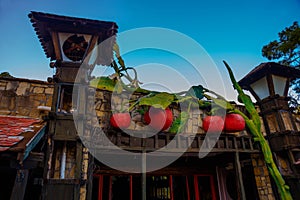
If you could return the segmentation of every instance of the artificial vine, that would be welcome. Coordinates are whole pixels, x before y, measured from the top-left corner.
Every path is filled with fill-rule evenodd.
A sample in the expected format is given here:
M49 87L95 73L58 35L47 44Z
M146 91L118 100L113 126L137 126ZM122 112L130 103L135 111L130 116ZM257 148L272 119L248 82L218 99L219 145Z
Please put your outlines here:
M238 98L244 105L249 114L249 117L239 110L237 109L223 97L201 86L192 86L188 91L175 94L173 94L162 92L151 91L140 88L140 83L137 78L137 74L135 69L130 67L126 67L125 63L120 54L119 46L115 43L113 50L120 66L114 61L112 62L111 67L115 70L115 74L109 77L101 77L91 81L91 85L99 88L120 93L124 90L132 92L140 92L146 95L132 102L127 111L131 111L135 106L152 106L164 109L173 103L179 103L184 102L188 103L188 111L182 111L178 117L173 123L169 129L169 132L174 133L181 133L184 129L189 117L189 112L191 105L195 105L202 109L211 109L212 102L216 105L215 110L210 110L210 113L217 112L217 109L225 109L230 113L235 113L241 115L244 119L247 127L254 138L254 141L259 143L269 172L275 183L282 200L293 200L289 190L289 186L286 184L277 167L272 156L272 152L268 143L261 132L261 123L259 115L250 97L244 93L242 89L237 82L229 65L224 61L223 61L229 73L230 79L238 93ZM134 78L130 77L128 70L134 70ZM124 77L130 82L127 85L120 79ZM202 99L206 97L206 101Z
M272 152L268 143L261 132L261 123L259 115L252 101L249 96L244 93L242 89L237 82L229 65L224 61L223 61L227 69L232 83L234 87L237 91L239 100L243 103L251 118L248 118L245 114L240 111L236 109L230 109L230 111L242 115L250 132L254 138L254 141L259 143L269 172L275 183L277 187L279 193L282 200L292 200L291 194L289 190L289 186L285 184L285 182L278 169L276 165L272 156Z

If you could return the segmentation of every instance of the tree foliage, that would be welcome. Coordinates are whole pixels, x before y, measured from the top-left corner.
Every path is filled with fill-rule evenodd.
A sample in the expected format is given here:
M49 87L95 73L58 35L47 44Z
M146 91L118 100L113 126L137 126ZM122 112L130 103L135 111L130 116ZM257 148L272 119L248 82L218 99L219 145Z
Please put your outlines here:
M262 55L269 60L273 60L278 62L283 65L294 67L300 70L300 28L298 22L294 22L291 26L287 27L278 34L279 39L272 41L268 44L262 47ZM289 103L291 108L296 112L300 112L300 79L296 79L291 82L291 89L292 89L289 93L291 100Z
M285 28L285 29L278 33L279 39L275 40L264 46L263 45L262 51L262 55L268 59L271 60L276 60L280 63L284 65L292 66L293 67L300 68L300 28L298 24L298 22L294 22L291 26Z
M11 76L9 72L1 72L0 75L0 79L1 77L4 78L13 78L12 74Z

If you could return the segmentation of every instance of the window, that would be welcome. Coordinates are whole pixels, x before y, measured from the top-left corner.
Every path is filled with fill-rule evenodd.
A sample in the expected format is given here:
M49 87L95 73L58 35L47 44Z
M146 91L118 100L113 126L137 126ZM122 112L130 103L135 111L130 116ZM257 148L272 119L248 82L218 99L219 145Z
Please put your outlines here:
M146 181L146 199L149 200L216 200L217 198L216 190L213 175L204 175L182 176L174 176L170 175L162 176L147 176ZM143 183L142 176L133 176L135 175L123 176L96 175L94 176L93 191L93 200L138 200L142 199L142 181Z

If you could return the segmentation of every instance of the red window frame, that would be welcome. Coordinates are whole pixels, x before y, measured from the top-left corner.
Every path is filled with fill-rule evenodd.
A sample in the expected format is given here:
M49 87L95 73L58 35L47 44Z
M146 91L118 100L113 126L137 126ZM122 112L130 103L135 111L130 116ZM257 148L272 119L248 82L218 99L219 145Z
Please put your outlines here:
M200 193L198 189L199 188L198 177L208 176L210 181L210 187L212 195L212 200L217 200L216 188L215 187L214 179L213 175L207 174L197 174L199 175L194 175L194 186L195 196L195 200L201 200L200 197ZM188 197L188 200L190 200L190 197Z
M195 200L201 200L200 196L199 187L199 177L209 177L210 183L210 187L212 196L212 200L217 200L217 195L213 175L209 174L197 174L192 176L193 177L194 189ZM103 178L104 176L108 176L109 178L109 189L108 200L112 200L112 175L100 175L98 174L93 176L98 178L98 200L103 200ZM170 196L170 200L174 200L173 180L173 176L172 175L168 175L169 180ZM128 199L133 200L133 179L132 175L129 175L129 189L130 187L129 195L130 195ZM190 187L188 179L188 176L185 176L185 182L187 194L187 200L191 199Z

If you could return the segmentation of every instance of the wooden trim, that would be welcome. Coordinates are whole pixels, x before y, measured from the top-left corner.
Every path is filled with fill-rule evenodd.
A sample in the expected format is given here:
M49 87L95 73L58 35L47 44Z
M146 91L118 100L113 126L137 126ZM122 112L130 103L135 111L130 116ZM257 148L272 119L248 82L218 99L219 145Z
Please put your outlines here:
M92 199L93 182L94 176L93 178L94 162L94 158L89 152L89 157L88 172L87 189L87 195L86 199L88 200Z
M133 179L131 174L130 176L130 186L129 184L130 190L130 200L133 200Z
M59 84L55 84L54 89L52 101L51 111L53 112L57 112L58 107L58 103L60 96L59 94L61 89L60 90L61 86Z
M288 91L290 87L289 88L290 84L291 78L287 78L285 87L283 95L285 98L288 94Z
M98 183L98 200L102 200L103 192L103 175L99 175L101 176L98 176L98 180L99 178Z
M81 143L82 142L77 141L76 144L76 161L77 165L76 163L75 175L75 179L80 179L81 177L82 166L82 162L83 158L82 159L83 153L83 147Z
M272 74L268 74L266 77L267 81L267 84L269 92L269 96L273 97L274 95L275 97L275 92L274 85L273 81Z
M197 180L198 176L199 175L195 175L193 176L194 180L194 186L195 196L195 200L200 200L199 187L198 182L198 178Z
M112 177L110 174L109 179L109 191L108 200L112 200Z
M171 175L169 176L169 180L170 194L170 199L173 200L174 200L173 187L173 176Z
M29 170L27 169L19 169L21 170L17 170L17 172L13 189L11 195L10 200L18 200L23 199L25 194L27 183L29 172Z
M84 61L83 61L86 66L87 66L89 59L90 59L92 50L95 48L95 44L97 43L99 36L97 35L92 35L91 39L90 40L89 44L85 53L83 57ZM93 63L93 65L95 64L97 63ZM97 58L96 59L97 61Z
M52 42L53 40L53 45L55 53L56 60L62 60L62 56L61 52L60 43L59 39L58 34L57 32L51 32Z
M186 180L186 184L187 196L187 200L190 200L190 194L189 187L188 176L185 176Z
M250 91L250 92L254 97L257 101L257 102L261 102L262 98L261 100L260 98L250 86L248 90Z
M246 200L246 196L243 182L242 173L240 162L239 156L239 152L236 152L235 155L235 166L237 181L237 187L239 195L241 200Z
M194 183L195 197L196 195L195 200L201 200L201 196L200 198L201 193L199 191L199 185L198 178L201 177L209 177L210 186L210 190L212 195L212 200L217 200L216 185L215 187L214 179L213 175L209 174L197 174L195 175L194 176ZM189 197L188 198L189 200Z
M215 187L214 179L212 175L209 175L210 179L210 186L212 194L212 200L217 200L216 192Z

